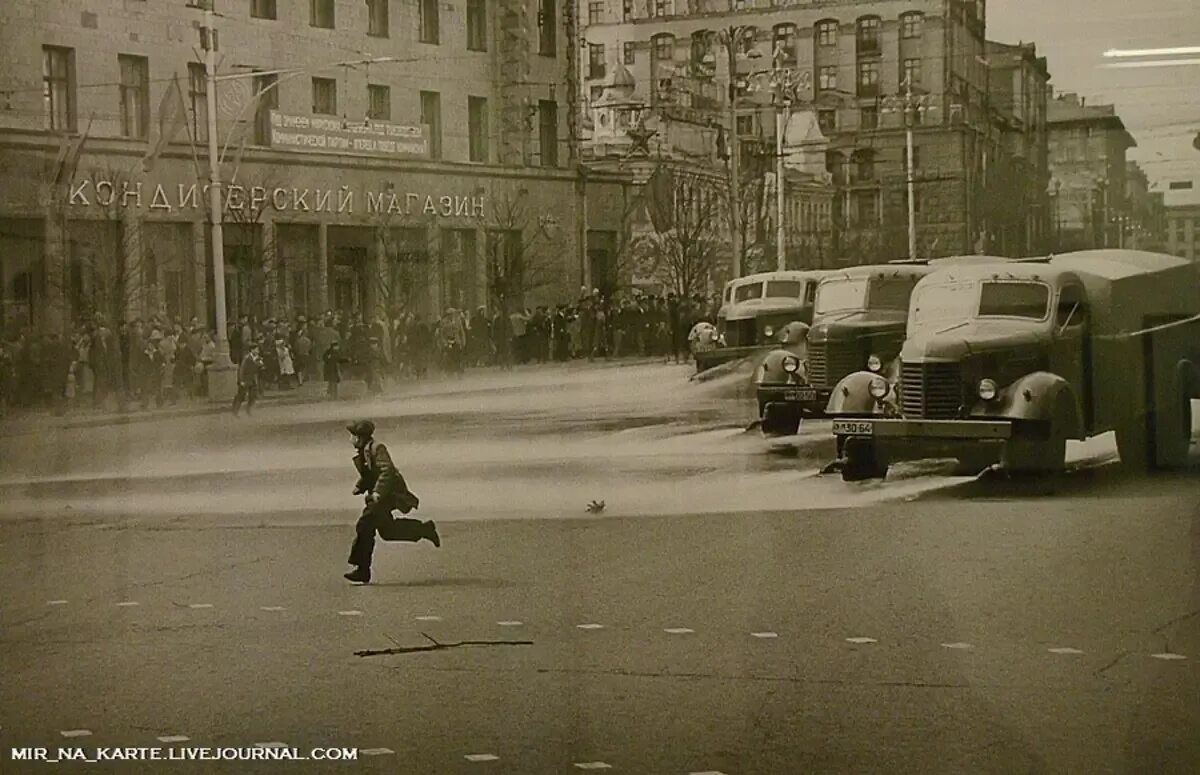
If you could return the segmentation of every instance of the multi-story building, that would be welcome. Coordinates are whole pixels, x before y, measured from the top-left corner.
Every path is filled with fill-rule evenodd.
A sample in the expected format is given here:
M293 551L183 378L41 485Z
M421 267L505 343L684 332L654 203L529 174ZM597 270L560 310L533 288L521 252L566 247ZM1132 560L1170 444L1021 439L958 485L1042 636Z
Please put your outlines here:
M1153 192L1147 175L1137 162L1129 160L1126 164L1124 212L1116 217L1118 246L1155 252L1167 252L1167 224L1164 192Z
M652 0L646 4L629 0L619 5L583 1L581 13L588 61L582 72L581 101L599 98L610 63L618 61L631 70L648 104L702 122L722 124L738 145L771 148L781 81L789 85L787 110L812 112L828 142L827 165L837 190L833 203L833 251L841 261L873 261L907 256L908 219L906 119L912 127L917 252L923 256L994 250L1025 253L1040 231L1021 216L1021 226L1002 224L986 204L996 188L994 171L1008 169L1010 156L1027 142L1004 142L995 113L1014 114L1020 127L1039 125L1037 98L1048 76L1031 48L1000 52L999 72L1013 74L1001 93L1020 96L1020 110L988 100L992 69L988 57L985 0L843 0L836 2L781 4L766 0ZM1032 202L1041 183L1031 175L1015 182ZM1036 171L1035 152L1026 151L1029 167Z
M1200 203L1173 204L1166 207L1167 240L1166 253L1194 260L1200 258Z
M1048 116L1050 153L1052 213L1055 252L1119 246L1122 226L1128 216L1126 192L1126 152L1137 145L1112 105L1089 105L1086 100L1073 93L1057 95L1051 102Z
M0 7L0 269L6 326L58 327L94 309L128 317L159 313L212 320L214 282L207 224L208 131L204 44L216 42L219 56L216 133L223 150L225 283L229 315L274 316L337 309L366 314L402 306L425 314L494 303L503 287L513 303L556 301L577 290L583 268L583 203L575 169L574 94L562 87L574 71L574 9L551 0L467 0L453 6L430 0L401 3L385 0L217 0L216 33L208 35L201 3L149 3L124 0L5 0ZM514 271L538 277L527 284Z

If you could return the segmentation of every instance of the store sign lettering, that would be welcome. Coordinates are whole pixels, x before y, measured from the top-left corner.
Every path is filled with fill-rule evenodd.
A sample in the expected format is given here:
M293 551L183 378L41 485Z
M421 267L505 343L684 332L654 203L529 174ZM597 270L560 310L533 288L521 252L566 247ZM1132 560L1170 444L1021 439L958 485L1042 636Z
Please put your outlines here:
M354 191L345 186L335 189L228 185L222 186L225 211L259 211L267 208L277 211L356 214L356 203L365 202L366 215L426 215L439 217L480 218L485 217L485 197L367 191L364 197L356 197ZM70 188L69 202L72 206L89 207L95 204L102 207L143 208L163 212L198 210L208 201L209 184L179 184L175 187L103 180L77 181Z

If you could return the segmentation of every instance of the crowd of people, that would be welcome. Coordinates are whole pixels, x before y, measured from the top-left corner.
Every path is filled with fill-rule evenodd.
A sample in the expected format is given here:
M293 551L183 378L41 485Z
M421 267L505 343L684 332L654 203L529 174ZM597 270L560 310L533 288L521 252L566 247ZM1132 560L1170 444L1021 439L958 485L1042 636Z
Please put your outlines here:
M230 358L239 368L239 382L252 370L254 395L242 394L248 409L261 389L288 391L312 380L324 382L328 396L337 397L339 383L346 379L363 379L372 393L380 393L386 380L422 379L432 371L459 376L469 367L495 366L505 368L528 363L637 356L687 359L689 330L698 322L716 320L717 299L629 293L612 298L584 290L573 303L516 310L506 314L480 307L472 312L449 308L438 319L404 311L367 320L362 315L330 310L319 316L258 320L245 315L229 323ZM35 335L26 330L0 342L0 411L12 408L48 408L60 412L71 406L110 410L147 409L207 396L207 372L216 354L216 334L194 318L187 322L162 316L132 319L114 326L101 314L80 321L70 335Z

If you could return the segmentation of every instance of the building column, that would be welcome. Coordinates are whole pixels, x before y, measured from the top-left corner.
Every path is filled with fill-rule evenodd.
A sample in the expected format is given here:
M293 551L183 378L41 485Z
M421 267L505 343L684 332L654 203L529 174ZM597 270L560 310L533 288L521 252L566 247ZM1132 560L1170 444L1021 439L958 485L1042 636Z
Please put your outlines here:
M381 229L375 228L373 233L364 271L366 284L365 293L364 321L373 321L380 308L381 298L385 301L388 297L388 287L380 287L387 281L381 271L386 262L386 252Z
M207 285L211 270L208 259L205 225L202 221L193 221L191 225L192 243L192 252L194 313L206 329L213 327L214 323L208 318Z
M126 276L122 278L120 284L125 295L125 313L128 318L148 318L152 300L147 297L145 256L142 246L142 236L138 221L130 210L122 208L119 218L120 224L120 244L118 248L123 251Z
M44 278L45 297L40 311L35 317L34 326L44 331L65 334L67 330L67 313L66 284L69 276L66 271L68 239L65 214L60 203L55 203L45 218L42 245L42 266ZM30 304L37 304L31 292Z
M280 290L285 284L281 274L284 270L279 254L275 221L268 215L264 215L261 220L262 260L264 303L264 308L269 318L281 319L284 310Z
M317 225L318 232L317 277L314 300L316 305L315 315L322 315L329 307L329 265L328 242L328 224L322 222Z

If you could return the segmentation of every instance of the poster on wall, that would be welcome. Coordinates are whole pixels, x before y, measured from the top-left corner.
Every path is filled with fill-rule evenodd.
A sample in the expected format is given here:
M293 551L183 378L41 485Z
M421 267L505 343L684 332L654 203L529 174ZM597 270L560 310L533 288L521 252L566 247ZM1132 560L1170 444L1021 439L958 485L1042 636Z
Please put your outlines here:
M273 148L321 153L349 154L385 158L430 158L427 125L404 125L370 119L361 124L349 123L338 117L292 115L273 110L270 113L270 143Z

